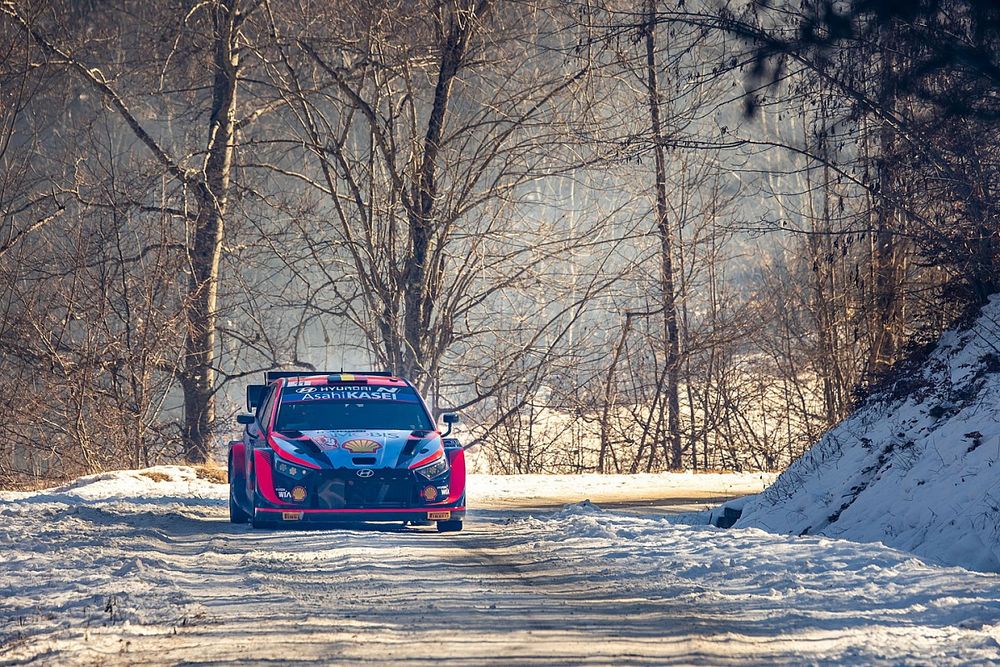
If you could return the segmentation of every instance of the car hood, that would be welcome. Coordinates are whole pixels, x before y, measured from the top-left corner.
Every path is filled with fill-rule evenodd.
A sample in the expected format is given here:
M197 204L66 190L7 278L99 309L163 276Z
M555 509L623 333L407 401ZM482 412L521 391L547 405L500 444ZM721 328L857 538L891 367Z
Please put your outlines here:
M409 468L433 459L444 450L440 434L435 431L387 430L373 429L369 430L321 430L274 433L271 439L280 453L284 451L324 469L339 468Z

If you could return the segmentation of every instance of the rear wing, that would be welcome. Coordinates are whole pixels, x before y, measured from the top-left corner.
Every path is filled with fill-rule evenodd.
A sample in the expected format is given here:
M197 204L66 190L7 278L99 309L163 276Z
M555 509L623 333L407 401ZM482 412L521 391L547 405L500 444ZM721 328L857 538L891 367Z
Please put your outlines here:
M248 412L254 412L265 399L267 395L269 387L268 385L248 385L246 388L246 404Z
M317 376L344 375L379 376L384 377L397 377L392 371L329 371L317 370L313 371L299 370L294 370L290 371L268 371L264 373L264 377L265 385L278 379Z

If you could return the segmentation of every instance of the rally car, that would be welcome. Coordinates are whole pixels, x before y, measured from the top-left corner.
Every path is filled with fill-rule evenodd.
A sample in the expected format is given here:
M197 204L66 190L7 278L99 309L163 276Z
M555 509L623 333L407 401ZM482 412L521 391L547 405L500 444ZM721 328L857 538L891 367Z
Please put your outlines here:
M235 523L251 522L254 527L339 522L403 522L414 525L435 523L439 532L461 531L465 512L465 453L457 439L448 437L459 418L454 412L442 416L448 430L441 434L425 402L411 383L390 373L301 372L273 371L265 373L265 384L247 386L247 413L236 418L245 427L242 439L230 443L228 461L230 488L230 520Z

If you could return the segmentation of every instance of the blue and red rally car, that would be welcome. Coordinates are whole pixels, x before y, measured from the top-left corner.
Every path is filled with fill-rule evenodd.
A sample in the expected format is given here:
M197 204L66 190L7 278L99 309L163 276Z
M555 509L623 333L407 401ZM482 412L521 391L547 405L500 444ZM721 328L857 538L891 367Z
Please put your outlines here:
M429 409L412 384L387 372L343 373L274 371L265 373L265 384L247 386L247 407L253 414L239 415L236 420L245 427L242 440L230 442L228 461L230 488L230 520L235 523L251 522L254 527L336 522L401 521L419 526L435 522L439 532L461 531L465 512L465 452L457 440L448 436L459 415L451 413L442 416L449 429L444 433L439 432Z

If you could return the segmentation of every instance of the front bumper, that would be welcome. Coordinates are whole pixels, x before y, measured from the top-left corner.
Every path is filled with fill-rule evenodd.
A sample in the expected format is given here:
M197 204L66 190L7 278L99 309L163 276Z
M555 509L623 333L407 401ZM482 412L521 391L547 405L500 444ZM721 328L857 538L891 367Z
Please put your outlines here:
M290 477L275 470L273 456L258 450L256 485L253 502L253 513L259 521L279 523L303 522L314 523L386 521L416 521L461 520L465 516L464 469L450 469L447 473L432 480L428 480L412 470L387 468L375 469L340 468L308 471L304 476ZM425 498L428 486L437 492L433 499Z

